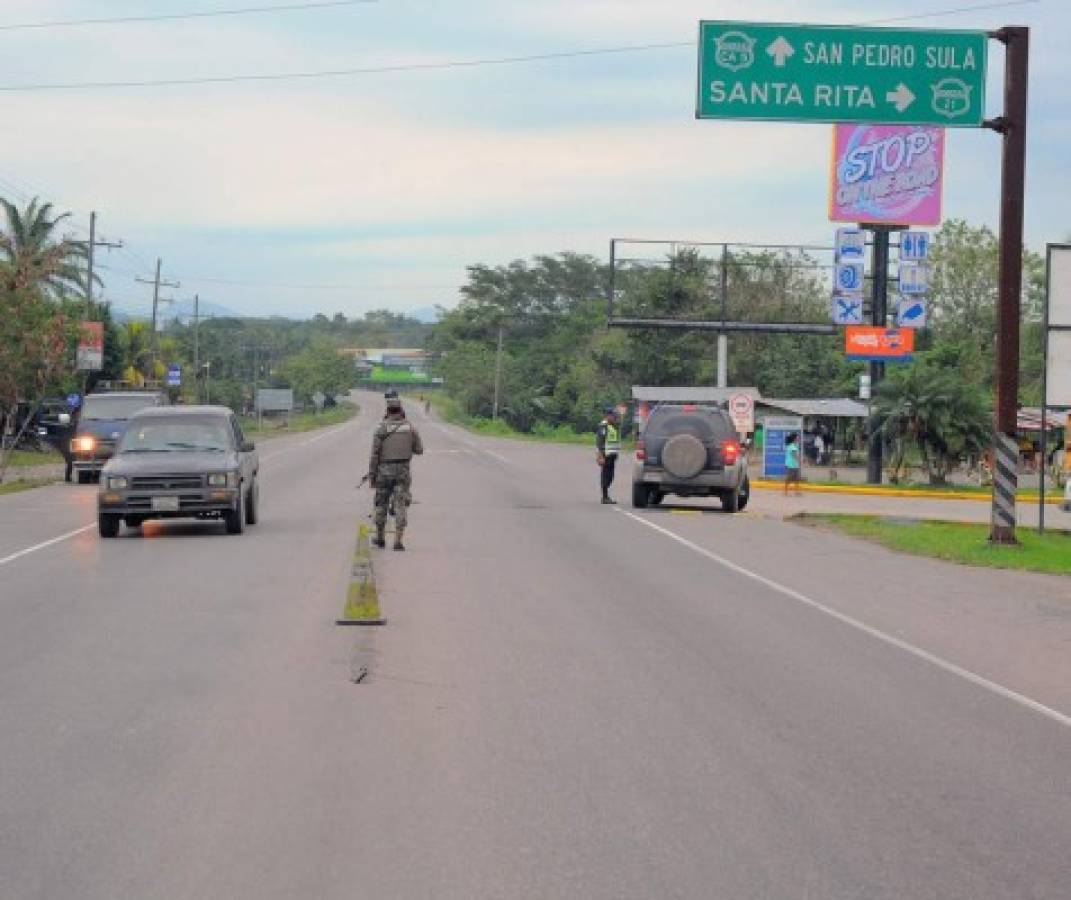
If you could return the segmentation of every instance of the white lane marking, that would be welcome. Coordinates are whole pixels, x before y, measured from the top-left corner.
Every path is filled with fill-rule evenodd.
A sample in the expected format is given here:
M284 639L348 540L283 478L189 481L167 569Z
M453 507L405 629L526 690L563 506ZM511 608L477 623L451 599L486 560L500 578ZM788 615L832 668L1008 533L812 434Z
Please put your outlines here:
M510 460L494 451L481 446L461 436L456 430L450 429L441 424L432 422L432 424L444 434L471 449L488 455L505 464L510 465Z
M1071 717L914 645L895 637L836 610L796 590L744 567L692 542L685 538L636 514L618 508L617 511L733 571L885 643L895 647L992 693L1030 709L1066 727L1071 727Z
M266 461L297 449L305 447L341 430L353 422L348 422L328 429L308 440L297 443L284 448L276 452L263 456L261 461Z
M96 523L91 523L79 528L16 552L0 559L0 565L5 565L29 554L69 539L96 526Z

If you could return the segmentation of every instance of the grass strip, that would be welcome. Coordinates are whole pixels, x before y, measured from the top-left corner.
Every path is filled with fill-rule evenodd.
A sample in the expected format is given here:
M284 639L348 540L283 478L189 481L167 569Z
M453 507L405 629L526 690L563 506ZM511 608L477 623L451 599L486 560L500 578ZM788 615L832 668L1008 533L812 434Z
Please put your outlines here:
M1018 545L996 545L989 542L989 525L882 516L804 513L791 518L801 524L833 529L845 534L874 542L898 552L950 561L965 565L1033 571L1054 574L1071 575L1071 533L1064 531L1050 531L1039 535L1035 529L1017 528Z
M465 413L455 399L445 394L437 393L431 397L432 407L444 421L457 425L471 432L482 436L534 442L590 446L594 451L595 441L595 423L590 432L578 432L566 425L553 426L537 422L530 433L519 431L503 421L470 416ZM634 448L634 439L622 440L622 451L629 452Z
M256 417L240 417L243 434L248 438L265 437L306 432L343 423L355 417L360 410L355 404L341 403L335 407L329 408L321 412L304 411L291 414L288 426L285 419L264 418L259 426Z
M43 478L29 478L8 481L0 484L0 495L12 494L57 483L55 479Z
M10 452L8 459L8 468L25 468L53 464L62 464L64 460L61 454L55 450L43 451L36 451L16 450Z

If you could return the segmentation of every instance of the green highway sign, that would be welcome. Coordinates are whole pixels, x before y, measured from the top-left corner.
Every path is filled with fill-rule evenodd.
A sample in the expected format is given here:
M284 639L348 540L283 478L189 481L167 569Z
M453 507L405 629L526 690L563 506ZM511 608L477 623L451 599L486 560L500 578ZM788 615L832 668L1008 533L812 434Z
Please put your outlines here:
M699 77L696 117L811 122L862 122L942 125L952 127L980 126L984 117L988 36L985 31L935 30L713 21L700 22Z

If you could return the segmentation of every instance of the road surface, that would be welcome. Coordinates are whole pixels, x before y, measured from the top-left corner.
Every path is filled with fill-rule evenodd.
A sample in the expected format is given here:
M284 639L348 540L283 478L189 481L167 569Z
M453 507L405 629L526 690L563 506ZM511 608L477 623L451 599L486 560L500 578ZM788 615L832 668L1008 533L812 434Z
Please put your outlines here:
M366 413L350 424L263 444L262 522L238 537L207 524L154 524L103 543L93 529L93 488L61 485L0 498L0 897L57 900L219 898L680 898L1066 900L1071 872L1071 593L1068 579L961 568L918 559L783 522L773 499L757 491L748 513L728 517L711 504L643 511L599 506L592 450L480 439L414 413L428 448L416 465L407 552L376 552L386 628L337 628L357 525L369 512L370 494L353 490L364 469L377 402L366 400ZM617 494L626 494L627 466L621 465Z

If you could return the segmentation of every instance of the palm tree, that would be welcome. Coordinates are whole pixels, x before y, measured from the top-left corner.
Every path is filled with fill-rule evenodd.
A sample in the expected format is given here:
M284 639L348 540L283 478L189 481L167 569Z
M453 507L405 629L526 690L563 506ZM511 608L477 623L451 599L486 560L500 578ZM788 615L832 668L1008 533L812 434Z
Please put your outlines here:
M10 292L25 290L34 291L39 290L52 300L85 290L85 265L88 249L86 242L77 241L65 236L56 240L56 227L70 217L70 213L54 215L52 203L41 203L35 196L23 211L6 199L0 198L0 204L6 221L0 235L0 267L4 288Z
M980 453L988 441L991 427L991 414L984 394L977 388L966 382L956 370L943 368L923 362L897 372L883 383L876 394L875 423L892 450L890 462L895 481L899 480L907 444L913 444L917 447L922 464L931 484L945 484L950 473L964 458Z

